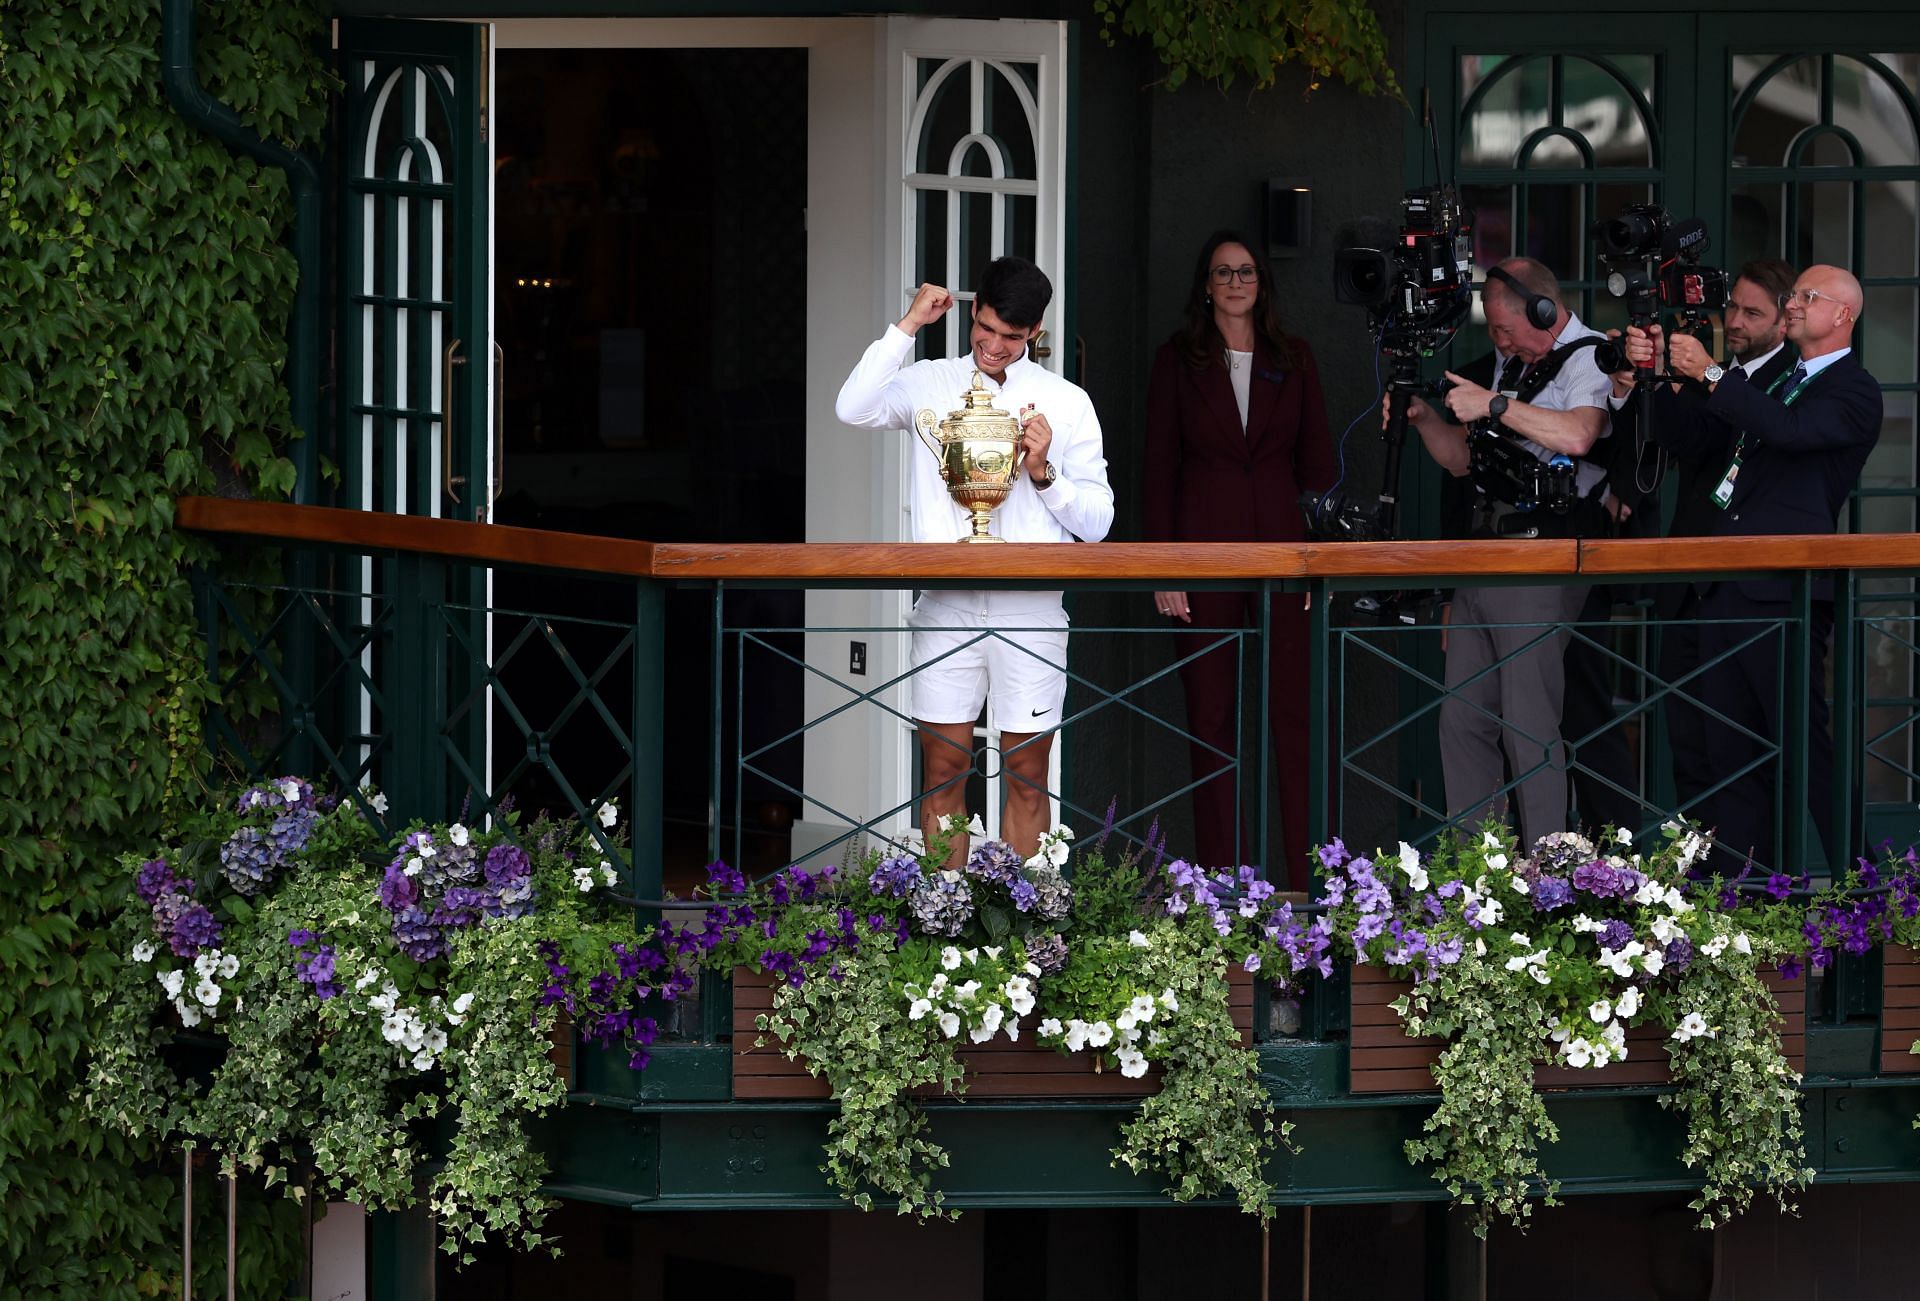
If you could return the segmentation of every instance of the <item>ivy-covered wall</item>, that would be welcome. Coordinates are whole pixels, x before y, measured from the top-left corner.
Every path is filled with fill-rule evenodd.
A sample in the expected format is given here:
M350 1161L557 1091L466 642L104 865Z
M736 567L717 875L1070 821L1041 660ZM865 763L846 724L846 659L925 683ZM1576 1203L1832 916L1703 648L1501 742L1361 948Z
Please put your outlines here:
M172 499L238 482L255 490L284 491L291 428L281 376L296 267L283 245L292 212L284 178L201 135L165 102L159 72L160 0L0 0L0 545L0 1099L0 1298L173 1296L179 1289L179 1154L136 1149L89 1124L82 1111L94 992L119 956L101 947L97 923L127 885L113 861L119 848L153 839L174 812L199 796L208 772L198 723L205 690L185 568L201 545L172 531ZM324 8L313 0L225 0L201 6L199 72L203 84L265 135L298 148L317 148L328 111ZM275 1296L297 1271L298 1218L291 1202L248 1191L241 1296ZM200 1184L196 1290L215 1295L224 1231L215 1187Z

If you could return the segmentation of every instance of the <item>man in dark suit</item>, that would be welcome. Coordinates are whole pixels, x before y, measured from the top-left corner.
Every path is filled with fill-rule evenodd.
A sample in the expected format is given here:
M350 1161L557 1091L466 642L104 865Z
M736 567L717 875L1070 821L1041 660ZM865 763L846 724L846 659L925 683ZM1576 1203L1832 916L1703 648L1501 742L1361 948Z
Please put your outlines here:
M1786 337L1800 355L1794 370L1764 388L1719 365L1689 336L1674 336L1667 364L1674 375L1706 386L1706 399L1688 408L1669 390L1656 390L1656 436L1677 450L1732 433L1734 446L1710 493L1715 536L1830 534L1879 436L1883 407L1879 384L1861 366L1851 344L1864 299L1858 280L1842 268L1816 265L1801 273L1785 303ZM1703 815L1727 850L1775 869L1803 871L1805 863L1782 864L1775 844L1775 766L1767 752L1782 741L1779 694L1782 628L1791 615L1792 584L1788 580L1735 578L1703 584L1697 595L1702 662L1721 661L1705 671L1701 701L1716 714L1707 734L1707 747L1727 785L1703 802ZM1831 743L1824 683L1825 644L1833 622L1831 578L1815 577L1809 659L1810 685L1809 734L1804 740L1811 808L1831 860L1842 854L1831 828ZM1664 341L1658 326L1628 330L1627 359L1636 366L1653 366Z
M1713 537L1721 515L1711 496L1731 460L1737 433L1720 421L1703 422L1663 437L1656 427L1653 447L1642 447L1636 442L1640 395L1635 393L1616 408L1614 445L1632 449L1632 478L1623 484L1617 474L1615 492L1638 513L1658 523L1658 488L1669 458L1676 475L1675 506L1664 537ZM1701 817L1698 799L1726 770L1715 765L1707 744L1707 717L1697 702L1705 681L1689 676L1701 663L1697 588L1691 583L1655 584L1651 596L1660 634L1659 675L1673 690L1663 701L1678 809L1684 816ZM1761 259L1742 265L1732 285L1724 318L1724 338L1731 358L1723 368L1764 392L1790 371L1799 353L1785 344L1785 301L1796 279L1792 267L1777 259ZM1705 389L1688 385L1677 394L1679 403L1691 408L1705 401Z

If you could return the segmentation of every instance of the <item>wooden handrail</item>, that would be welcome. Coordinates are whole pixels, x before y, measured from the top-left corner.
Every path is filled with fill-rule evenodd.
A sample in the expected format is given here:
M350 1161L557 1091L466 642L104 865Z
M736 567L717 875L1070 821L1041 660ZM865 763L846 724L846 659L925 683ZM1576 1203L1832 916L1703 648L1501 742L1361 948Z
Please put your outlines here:
M945 580L975 578L1034 581L1160 581L1174 587L1183 581L1324 578L1377 578L1384 584L1475 575L1552 577L1846 569L1920 569L1920 535L1799 535L1745 539L1493 540L1327 543L1203 544L1199 543L1007 544L987 547L929 544L705 544L661 543L382 513L190 496L176 501L177 526L207 534L430 555L484 563L560 569L643 578L815 580Z

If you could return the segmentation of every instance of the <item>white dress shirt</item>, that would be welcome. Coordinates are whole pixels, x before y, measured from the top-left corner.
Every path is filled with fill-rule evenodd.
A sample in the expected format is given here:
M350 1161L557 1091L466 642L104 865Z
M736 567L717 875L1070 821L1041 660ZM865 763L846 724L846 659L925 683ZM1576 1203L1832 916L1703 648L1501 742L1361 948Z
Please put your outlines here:
M1546 410L1564 412L1590 406L1607 412L1611 406L1612 378L1594 364L1592 350L1582 350L1568 356L1552 380L1528 404ZM1583 459L1576 459L1576 492L1584 498L1605 475L1604 467ZM1568 322L1554 340L1554 348L1600 333L1585 325L1576 314L1569 312ZM1529 439L1514 435L1517 441L1541 461L1549 460L1556 454ZM1508 357L1495 348L1495 373L1498 377Z
M1053 437L1047 454L1056 474L1052 486L1041 492L1023 472L1005 501L993 511L990 532L1014 542L1100 542L1110 530L1115 510L1099 422L1086 392L1023 356L1008 365L1002 383L982 374L983 384L996 395L994 405L1016 417L1029 405L1047 418ZM914 338L892 325L866 351L845 382L836 400L836 416L850 426L879 430L913 430L918 411L931 409L940 420L961 406L975 369L972 357L924 360L902 367L914 347ZM910 432L910 511L914 541L953 544L971 531L970 514L950 498L936 457ZM1033 597L1059 594L1006 594L1030 605Z

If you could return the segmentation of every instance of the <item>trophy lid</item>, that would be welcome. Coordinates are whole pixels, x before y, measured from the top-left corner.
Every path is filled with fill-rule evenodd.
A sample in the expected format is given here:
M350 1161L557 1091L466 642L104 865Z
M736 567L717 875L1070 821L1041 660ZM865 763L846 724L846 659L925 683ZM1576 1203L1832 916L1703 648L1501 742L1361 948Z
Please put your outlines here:
M1014 421L1009 413L993 406L995 395L986 388L981 370L974 369L970 388L962 396L962 407L949 412L947 418L939 422L943 436L949 436L949 431L959 432L970 426L985 432L984 426Z

